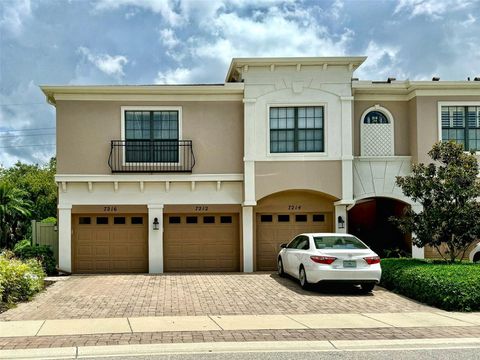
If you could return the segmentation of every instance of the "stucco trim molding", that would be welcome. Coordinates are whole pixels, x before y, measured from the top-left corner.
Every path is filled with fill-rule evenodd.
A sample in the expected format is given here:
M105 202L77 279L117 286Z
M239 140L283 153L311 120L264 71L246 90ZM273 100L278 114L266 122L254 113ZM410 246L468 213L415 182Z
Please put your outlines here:
M60 174L55 176L55 181L60 183L63 182L166 182L164 181L173 182L190 182L195 181L202 182L217 181L226 182L231 181L236 182L243 181L243 174L203 174L181 175L161 175L139 174L135 174L123 175L119 174L111 175L79 174Z

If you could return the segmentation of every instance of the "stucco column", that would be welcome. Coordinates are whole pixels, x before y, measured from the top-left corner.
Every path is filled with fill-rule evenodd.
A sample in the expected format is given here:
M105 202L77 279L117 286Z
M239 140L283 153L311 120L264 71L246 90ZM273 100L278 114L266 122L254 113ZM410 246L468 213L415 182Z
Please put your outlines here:
M349 202L353 200L353 146L352 117L352 109L353 97L351 96L340 97L341 103L341 148L342 170L342 200L345 202Z
M244 176L244 205L252 206L256 205L255 192L255 163L254 159L255 155L255 109L256 99L244 99Z
M243 244L243 272L253 272L253 224L253 206L242 206L242 222Z
M72 272L72 265L71 261L72 249L71 245L72 239L72 226L71 213L72 205L58 205L58 225L59 247L59 270L67 272Z
M413 233L411 234L412 238L412 258L423 259L425 258L424 249L423 247L421 248L418 247L413 244L413 237L416 235ZM422 211L423 207L423 206L419 204L415 204L411 206L413 211L416 213Z
M163 212L164 204L148 204L148 247L149 269L149 273L154 274L163 273L163 230L164 232L163 223ZM154 225L155 217L159 223L159 229L154 231Z
M347 221L347 205L343 205L339 204L340 205L335 205L335 210L334 227L334 231L340 233L347 233L348 226ZM339 228L339 217L340 217L344 220L343 228Z

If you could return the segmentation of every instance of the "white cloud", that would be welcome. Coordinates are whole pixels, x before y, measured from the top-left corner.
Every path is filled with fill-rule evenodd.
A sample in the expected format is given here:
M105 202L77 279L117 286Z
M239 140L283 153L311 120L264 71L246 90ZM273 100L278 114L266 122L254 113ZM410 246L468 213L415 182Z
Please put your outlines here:
M410 17L422 16L423 15L429 17L433 19L438 19L442 18L444 14L448 11L449 12L467 7L471 5L471 1L467 0L400 0L395 10L395 14L400 12L405 11L410 13Z
M124 76L123 68L128 62L127 57L120 55L112 56L108 54L102 54L96 55L91 52L88 48L84 47L79 47L78 52L83 55L86 59L94 65L101 71L109 76L120 77Z
M8 32L15 36L21 35L24 27L24 20L30 18L32 14L32 9L30 0L12 0L14 1L3 0L0 4L0 33L3 31Z
M354 35L350 29L345 28L332 34L316 16L314 12L296 5L282 3L281 6L275 6L279 1L270 1L267 8L257 7L252 15L247 16L238 11L221 11L218 3L215 11L209 9L210 16L204 16L197 26L202 30L191 36L179 41L178 30L170 28L163 30L161 34L161 39L165 46L170 47L165 53L180 63L179 67L159 72L155 82L161 83L210 82L221 81L232 57L301 56L339 56L347 54L347 49ZM342 3L338 0L334 5L326 10L322 10L322 16L330 17L341 9ZM232 5L233 1L224 1L224 4ZM184 64L195 64L191 69Z
M385 80L389 77L394 77L398 79L404 79L408 76L404 72L400 70L401 68L398 62L398 54L400 50L399 47L397 47L386 45L381 45L381 46L374 41L370 41L367 47L363 53L368 57L364 64L356 71L355 75L363 79Z
M160 30L160 38L164 46L168 48L168 49L172 49L173 48L179 44L179 40L177 38L173 29L169 28L165 29Z
M164 72L159 71L155 80L154 79L155 84L184 84L189 83L193 73L193 71L187 68L177 68L174 70L168 70Z
M175 11L175 6L176 2L169 0L97 0L95 6L95 10L99 11L112 10L118 9L124 7L136 7L151 11L160 14L171 26L175 26L179 25L183 22L183 18L179 13Z
M346 47L352 36L352 32L345 28L341 34L331 34L306 13L301 13L297 10L289 12L275 8L271 8L257 18L241 17L235 13L224 13L212 20L209 27L210 33L202 38L194 38L192 42L196 44L193 51L197 56L205 58L221 58L227 64L233 56L312 56L345 55Z
M470 13L467 15L467 19L465 21L461 22L462 26L467 27L471 26L472 25L476 22L476 18Z

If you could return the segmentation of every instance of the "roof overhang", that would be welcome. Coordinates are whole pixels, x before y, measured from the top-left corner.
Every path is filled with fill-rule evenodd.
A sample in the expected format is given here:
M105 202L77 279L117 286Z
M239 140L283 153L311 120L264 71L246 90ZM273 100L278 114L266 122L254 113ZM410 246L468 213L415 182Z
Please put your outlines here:
M65 85L56 86L44 85L40 86L47 99L50 104L55 105L58 100L147 100L145 101L155 100L160 101L165 99L178 97L178 100L187 99L197 99L212 98L238 100L243 99L244 83L228 83L230 84L198 85L119 85L105 86L101 85L97 86L73 86Z
M380 100L385 96L394 96L399 100L403 100L407 101L417 96L440 96L445 95L480 96L480 81L407 81L376 82L372 81L352 81L352 92L356 99L362 100L376 97Z
M350 57L284 57L262 58L233 58L226 76L226 82L231 81L234 77L236 69L246 66L269 66L273 65L278 66L295 66L299 65L304 66L322 66L326 65L343 66L349 66L353 70L359 67L368 57L362 56L356 56Z

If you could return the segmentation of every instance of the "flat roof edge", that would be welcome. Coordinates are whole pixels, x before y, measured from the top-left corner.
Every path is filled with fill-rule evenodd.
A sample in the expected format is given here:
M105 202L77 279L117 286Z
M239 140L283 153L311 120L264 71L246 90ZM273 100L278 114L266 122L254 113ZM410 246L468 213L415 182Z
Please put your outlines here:
M39 87L45 95L49 103L54 104L56 95L83 95L87 94L92 95L213 95L226 95L243 94L244 88L244 83L228 83L230 84L194 85L106 85L40 85Z

